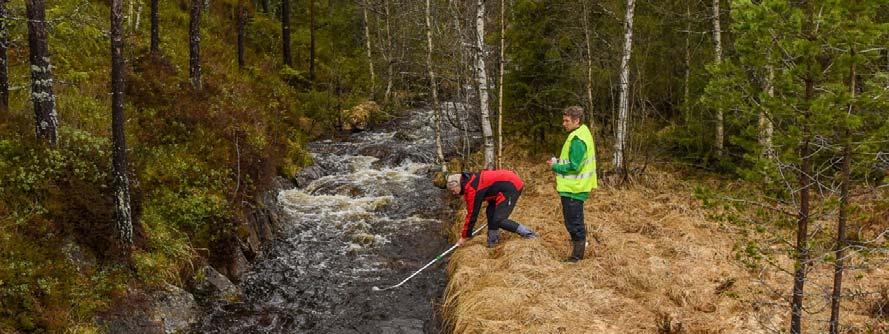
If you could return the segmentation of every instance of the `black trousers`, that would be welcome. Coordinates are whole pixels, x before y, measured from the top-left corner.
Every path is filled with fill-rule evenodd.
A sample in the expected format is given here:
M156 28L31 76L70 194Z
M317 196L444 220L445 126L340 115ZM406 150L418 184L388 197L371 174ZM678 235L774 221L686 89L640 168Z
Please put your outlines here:
M572 241L586 241L586 234L584 218L584 212L583 201L578 200L571 198L562 196L561 199L562 210L564 219L564 223Z
M506 199L498 205L495 201L489 201L486 210L486 215L488 222L487 230L497 230L501 228L511 232L517 233L518 223L508 219L509 216L513 210L521 194L521 190L509 193L504 193Z

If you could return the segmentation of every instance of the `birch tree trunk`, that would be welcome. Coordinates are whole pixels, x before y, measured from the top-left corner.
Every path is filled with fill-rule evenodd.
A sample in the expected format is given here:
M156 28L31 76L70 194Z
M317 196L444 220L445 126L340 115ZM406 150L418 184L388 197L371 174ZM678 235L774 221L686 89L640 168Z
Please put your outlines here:
M627 0L625 23L625 30L623 52L621 60L620 77L620 92L618 116L616 130L616 139L614 149L614 165L616 171L622 173L626 171L625 161L625 151L627 138L627 130L629 99L629 65L632 48L633 21L634 7L634 0Z
M720 17L719 0L713 0L713 23L714 29L713 33L715 46L715 61L717 65L722 63L722 52L721 32ZM717 108L716 113L716 131L715 146L717 155L722 156L724 148L724 119L723 111Z
M202 7L201 0L192 0L191 3L189 33L190 36L189 41L189 77L195 90L202 90L200 57L200 22Z
M122 0L111 0L111 50L112 120L113 168L115 201L115 223L119 240L126 249L133 244L133 228L130 203L130 195L127 172L127 157L125 137L124 98L125 85L123 71L124 62L123 53Z
M133 25L134 11L134 5L137 0L129 0L128 2L127 0L128 7L126 19L126 26L130 29L132 29ZM112 5L113 7L113 2Z
M477 51L476 64L476 71L479 94L479 108L481 115L482 129L485 149L484 153L485 165L486 169L494 169L494 147L492 130L490 122L490 117L487 75L484 62L485 50L484 38L485 36L485 0L477 0L476 24L477 40L476 47Z
M831 298L831 313L829 323L829 334L835 334L839 333L839 322L840 304L842 292L842 282L844 270L844 262L846 243L846 225L848 217L848 208L851 162L852 157L851 150L851 135L848 127L845 128L843 139L843 161L841 173L841 195L840 199L835 254L836 258L834 271L833 292ZM850 67L850 77L849 86L852 99L847 113L851 114L855 112L856 78L855 49L850 51L853 61Z
M363 0L362 4L364 23L364 31L366 46L367 58L369 70L370 78L370 93L372 99L376 88L375 83L376 80L373 61L371 41L370 28L369 26L370 24L368 16L368 0Z
M158 5L158 0L151 0L150 7L150 22L151 26L150 28L151 32L150 43L150 51L153 53L159 53L159 38Z
M141 21L141 16L143 9L143 3L140 1L138 6L136 10L136 16L134 26L134 32L138 33L139 28Z
M592 91L593 79L592 77L593 73L591 39L591 33L589 25L589 5L587 0L582 0L583 21L583 25L586 49L587 75L586 90L588 103L589 121L589 129L593 131L594 139L598 129L595 127L594 112L594 103Z
M389 0L384 0L385 20L385 27L387 39L387 48L385 57L387 64L387 83L384 95L384 105L388 105L393 85L394 68L393 51L394 53L390 24L391 19L390 16L390 11Z
M685 106L684 114L685 118L685 124L690 125L690 83L691 61L691 46L690 42L692 25L691 12L690 8L691 6L688 1L686 4L686 24L685 47L685 58L684 89L683 102Z
M0 0L0 113L4 113L0 117L4 116L8 110L9 93L8 88L8 24L9 14L7 10L7 6L8 0Z
M282 0L281 6L282 36L282 41L283 63L288 66L292 67L291 49L290 28L290 0Z
M773 129L773 124L769 116L766 112L765 108L761 108L759 116L759 128L760 130L759 141L762 148L762 156L768 159L774 158L773 152L774 152L772 145ZM769 64L767 67L767 77L764 83L766 93L769 98L774 98L774 81L775 73L773 65Z
M47 34L45 16L45 0L26 0L26 9L28 20L28 26L31 72L31 97L34 107L37 139L49 142L51 146L56 146L58 137L58 121L53 90L53 78L47 43Z
M436 156L442 172L447 172L447 167L444 159L441 134L441 113L438 96L437 82L432 60L433 50L432 25L431 12L431 0L426 0L426 9L425 13L427 45L428 49L426 60L431 92L432 96L433 119L435 134Z
M505 33L506 29L505 0L501 0L500 3L501 7L500 16L501 27L500 40L499 78L498 83L498 131L497 158L497 162L496 166L498 169L502 168L503 140L503 135L502 131L503 125L504 99L504 93L503 95L504 85L505 57Z

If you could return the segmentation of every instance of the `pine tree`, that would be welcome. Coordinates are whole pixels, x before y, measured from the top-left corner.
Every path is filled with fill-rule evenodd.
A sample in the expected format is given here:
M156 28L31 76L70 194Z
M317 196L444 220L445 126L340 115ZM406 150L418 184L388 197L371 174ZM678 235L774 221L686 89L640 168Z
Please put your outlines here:
M28 28L31 70L31 97L34 107L37 139L49 142L51 146L56 146L58 138L58 119L55 104L55 97L53 91L53 81L52 68L47 43L47 34L45 14L45 0L26 0L26 7L28 22Z
M827 194L839 198L838 231L833 251L835 256L835 288L832 299L831 331L838 331L843 267L846 248L844 228L848 219L848 189L854 181L847 168L855 169L854 149L848 145L854 137L877 133L886 121L878 105L885 105L887 98L876 92L883 89L856 88L858 79L868 57L857 54L854 50L873 50L879 48L878 37L885 33L885 28L872 23L879 1L859 1L833 0L823 6L810 1L792 4L776 0L734 2L734 30L738 57L710 67L713 78L708 85L704 103L712 103L714 108L738 111L726 124L744 131L732 140L743 152L733 152L746 158L738 167L742 174L769 181L776 180L784 181L767 186L786 185L784 190L773 189L779 198L789 197L796 206L796 240L792 252L794 260L793 281L790 298L790 333L802 333L806 315L805 290L807 274L817 261L827 254L812 253L814 248L809 225L826 206L826 199L814 192L837 182L841 185L839 194ZM863 122L854 110L867 110L858 104L864 101L873 105L871 122ZM836 178L823 172L822 166L816 174L814 166L835 165L841 161ZM879 66L870 65L868 77L876 79L885 78L885 74L873 75L881 70ZM871 94L866 98L856 98L857 94ZM878 88L884 83L869 85ZM795 181L788 179L789 175L795 176Z
M124 68L123 47L122 4L124 0L111 0L111 27L110 31L111 43L111 57L112 121L113 167L115 204L115 224L119 240L125 249L133 244L133 227L130 204L130 195L127 171L127 156L125 134L124 99L125 82L123 72Z
M287 66L292 67L291 45L290 26L290 0L282 0L281 5L281 16L282 40L283 64Z

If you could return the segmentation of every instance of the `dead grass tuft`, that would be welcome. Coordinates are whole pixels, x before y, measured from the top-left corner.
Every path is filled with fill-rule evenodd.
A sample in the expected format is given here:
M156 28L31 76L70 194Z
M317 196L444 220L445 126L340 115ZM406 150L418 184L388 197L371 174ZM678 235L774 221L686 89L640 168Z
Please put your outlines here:
M569 252L569 239L563 224L558 195L555 191L551 174L542 163L534 165L513 160L504 165L517 171L527 184L512 218L534 229L542 237L529 241L507 233L499 245L492 249L486 248L483 233L454 254L448 266L449 278L443 309L446 326L456 333L770 333L786 327L790 317L785 300L766 291L757 283L761 279L772 280L775 286L789 289L790 281L779 275L762 275L750 271L737 261L732 250L738 236L720 229L718 223L707 220L705 212L688 187L673 174L651 169L630 186L596 190L585 204L588 237L587 259L576 264L562 262ZM846 321L860 323L861 319L849 314ZM459 230L460 220L453 228L455 236Z

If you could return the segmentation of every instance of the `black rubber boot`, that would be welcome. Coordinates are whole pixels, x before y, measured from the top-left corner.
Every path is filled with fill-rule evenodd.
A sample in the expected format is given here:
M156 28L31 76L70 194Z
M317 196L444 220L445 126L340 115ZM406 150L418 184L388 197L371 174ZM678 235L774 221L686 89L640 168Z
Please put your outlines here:
M577 262L583 259L585 251L586 245L586 241L584 240L572 241L573 248L572 251L571 256L566 259L566 262L573 262L571 263Z

